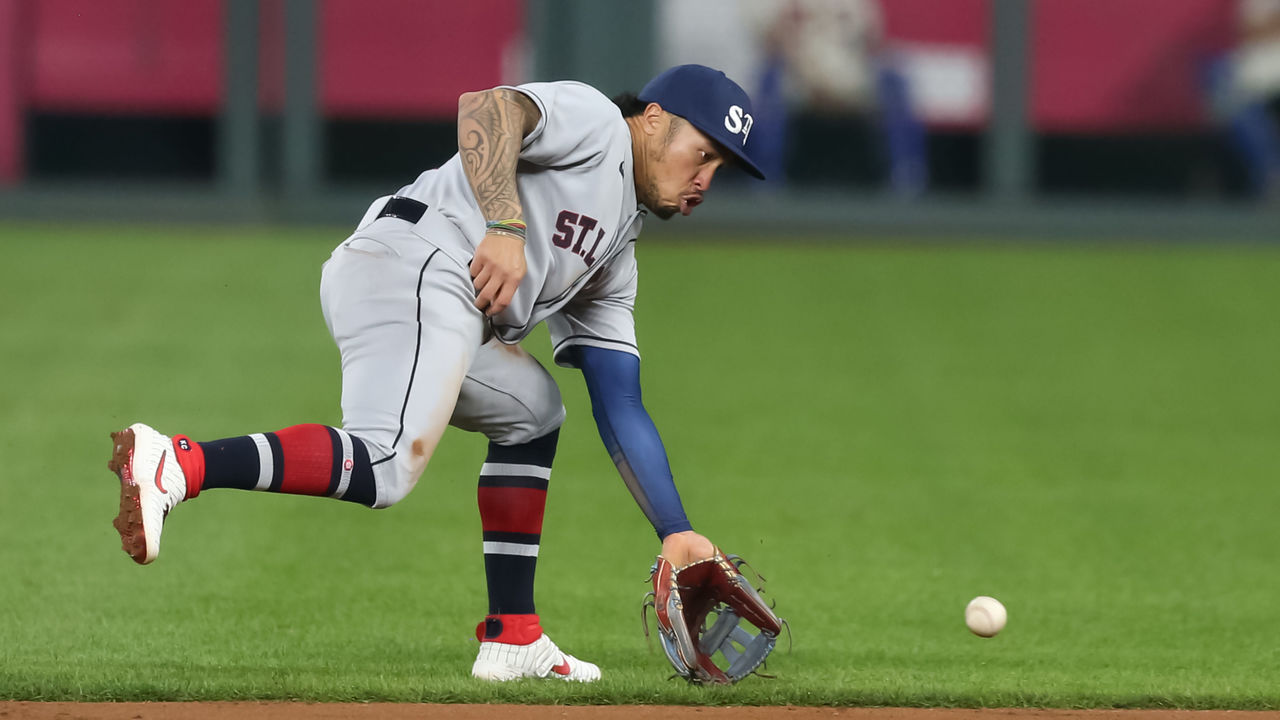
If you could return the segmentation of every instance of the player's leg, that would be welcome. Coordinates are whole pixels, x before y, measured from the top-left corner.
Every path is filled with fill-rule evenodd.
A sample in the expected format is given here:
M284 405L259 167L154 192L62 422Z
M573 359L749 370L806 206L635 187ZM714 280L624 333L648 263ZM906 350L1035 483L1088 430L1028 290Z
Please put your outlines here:
M343 429L304 424L277 431L195 445L204 465L198 488L231 488L334 497L381 509L404 498L417 482L447 424L467 367L480 342L483 326L465 271L406 230L349 240L337 249L322 276L322 301L327 322L340 351L343 373L342 393Z
M472 675L487 680L508 680L523 677L549 677L588 682L599 678L599 668L561 652L543 632L534 602L534 582L548 486L564 411L557 385L544 368L521 348L490 341L478 353L464 383L451 423L461 428L484 433L491 441L481 470L477 494L482 524L484 558L490 611L476 631L481 645Z
M359 239L338 250L326 268L322 290L326 319L340 351L343 371L342 404L344 430L362 439L369 448L378 495L374 507L385 508L406 497L424 471L452 415L465 375L482 343L485 316L474 307L475 291L468 271L410 231L413 226L391 217L374 222L372 230L391 226L376 238L390 246L388 252L410 260L394 264L398 270L409 269L408 275L393 280L409 290L388 287L390 276L378 267L379 242ZM457 231L444 222L441 231Z
M121 511L115 522L125 549L139 564L155 559L164 519L176 504L206 489L233 488L333 497L375 507L387 507L407 495L422 472L450 417L467 366L481 340L483 319L473 305L468 273L407 230L409 226L393 219L379 222L339 247L324 268L321 291L326 320L342 354L344 429L311 424L198 444L182 434L171 439L141 424L112 435L116 446L109 466L121 476Z
M112 434L113 452L107 467L118 474L121 482L120 511L113 523L121 537L123 549L139 564L151 563L158 555L161 532L166 518L178 503L195 498L203 489L230 487L307 495L325 495L372 506L376 493L368 451L360 440L336 428L319 425L300 425L273 432L199 443L182 434L171 438L144 424L138 423Z
M480 471L477 496L481 516L490 617L535 614L533 586L546 498L564 410L558 388L548 373L519 346L506 346L493 339L478 352L463 386L451 423L463 429L485 434L490 440L485 461ZM516 618L503 618L489 626L517 624ZM515 632L516 627L506 627L506 633Z

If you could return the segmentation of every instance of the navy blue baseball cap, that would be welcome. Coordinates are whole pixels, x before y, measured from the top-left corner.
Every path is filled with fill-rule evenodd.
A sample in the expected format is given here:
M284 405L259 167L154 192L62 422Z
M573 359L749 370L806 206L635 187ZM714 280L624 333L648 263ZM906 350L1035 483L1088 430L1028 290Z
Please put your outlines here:
M750 98L744 90L721 71L703 65L690 64L672 67L653 78L638 94L639 101L657 103L665 110L679 116L722 145L734 155L748 173L760 179L765 179L765 175L748 154L748 139L754 120Z

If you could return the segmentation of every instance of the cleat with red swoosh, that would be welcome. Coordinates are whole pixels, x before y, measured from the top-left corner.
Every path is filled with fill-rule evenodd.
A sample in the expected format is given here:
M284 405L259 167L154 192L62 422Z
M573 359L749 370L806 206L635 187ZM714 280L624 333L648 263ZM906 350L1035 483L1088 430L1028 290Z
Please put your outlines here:
M472 670L473 677L491 681L506 681L524 678L549 678L580 682L593 682L600 679L602 673L596 665L578 659L561 651L547 635L542 634L538 640L526 645L521 645L493 642L483 642Z
M107 467L118 475L121 485L120 508L113 524L120 535L124 551L138 564L149 564L157 558L162 529L167 515L186 495L186 479L178 462L171 456L172 446L170 438L139 422L119 432L112 432L113 452Z

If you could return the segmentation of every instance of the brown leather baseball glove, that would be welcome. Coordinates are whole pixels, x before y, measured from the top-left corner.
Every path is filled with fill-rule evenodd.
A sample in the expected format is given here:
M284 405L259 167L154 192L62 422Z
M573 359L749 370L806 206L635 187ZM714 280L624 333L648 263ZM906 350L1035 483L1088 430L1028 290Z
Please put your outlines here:
M745 563L735 555L725 555L717 548L714 557L676 568L660 555L651 571L652 591L646 594L643 612L646 637L648 633L647 608L654 607L660 639L667 657L679 675L694 683L731 684L756 671L774 648L785 621L777 617L739 568Z

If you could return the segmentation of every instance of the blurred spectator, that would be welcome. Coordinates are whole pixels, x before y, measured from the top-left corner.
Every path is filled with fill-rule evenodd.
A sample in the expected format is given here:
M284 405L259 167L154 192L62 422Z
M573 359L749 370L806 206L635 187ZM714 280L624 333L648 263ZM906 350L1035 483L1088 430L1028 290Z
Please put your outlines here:
M772 166L765 169L771 178L783 179L792 131L790 120L799 113L839 118L870 118L875 129L873 136L887 161L890 186L904 196L920 194L928 183L924 128L911 111L905 80L883 48L883 24L880 6L873 0L755 0L743 4L758 34L764 54L757 104L761 133L755 140L757 150Z
M756 116L751 138L754 154L774 187L786 183L789 169L808 180L834 182L865 179L876 183L887 173L890 185L899 193L912 196L924 190L928 180L924 127L908 105L906 81L885 49L881 4L872 0L659 0L659 54L663 65L701 63L719 67L752 91Z
M1280 97L1280 0L1240 0L1241 45L1237 53L1236 83L1242 94L1274 104Z
M839 112L868 112L875 108L875 57L880 49L883 31L881 13L877 4L869 0L776 0L766 3L753 3L769 61L783 64L788 81L787 92L790 100L806 108Z
M1211 64L1208 74L1208 84L1215 113L1227 128L1233 145L1245 163L1251 195L1280 202L1280 0L1238 0L1239 42L1235 50Z

